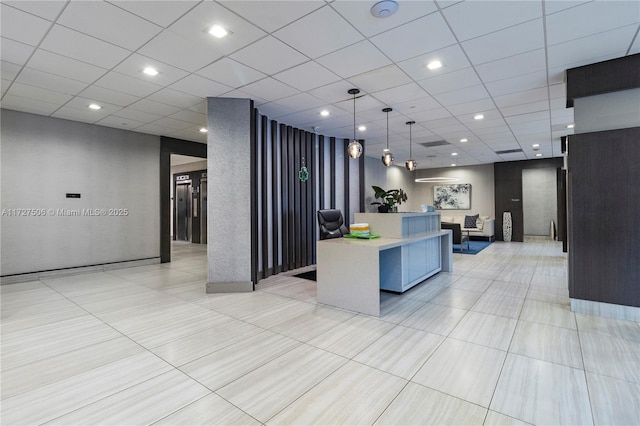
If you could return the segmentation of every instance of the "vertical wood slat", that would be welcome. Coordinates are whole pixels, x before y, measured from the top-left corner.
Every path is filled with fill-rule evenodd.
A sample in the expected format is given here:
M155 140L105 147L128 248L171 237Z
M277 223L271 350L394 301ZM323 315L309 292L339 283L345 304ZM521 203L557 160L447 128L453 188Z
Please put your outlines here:
M305 184L306 190L306 213L305 217L306 221L306 255L305 266L312 264L314 240L313 236L313 223L311 219L313 215L313 205L312 201L315 197L315 189L311 175ZM313 151L311 142L312 134L309 132L305 132L306 138L305 137L306 146L306 157L307 167L310 172L310 174L313 173L313 169L312 165Z
M358 160L359 172L358 178L359 182L359 212L365 212L365 196L364 198L365 190L365 181L364 176L365 172L364 167L365 169L365 157L364 153L365 147L365 140L359 140L363 147L363 152Z
M258 163L257 152L257 120L258 110L254 108L254 102L250 101L249 107L250 123L250 182L250 188L251 230L251 280L255 291L255 286L258 281L258 271L259 267L258 262L258 216L257 203L258 199L257 176L257 167Z
M269 276L269 231L270 229L268 221L268 185L269 181L268 176L268 144L267 140L268 136L268 120L266 116L261 116L261 137L259 143L261 152L262 170L261 186L262 186L261 210L262 232L262 239L261 243L262 251L262 277L265 278Z
M324 209L325 205L325 193L324 189L325 185L325 159L324 150L325 138L321 135L318 140L318 178L317 182L318 186L318 192L319 196L317 210Z
M305 266L306 260L306 243L307 239L306 230L306 188L304 183L299 180L298 172L302 166L302 160L306 155L306 148L305 144L306 132L299 130L298 133L298 138L299 154L297 158L298 164L295 175L296 185L299 190L299 210L300 214L298 216L299 226L297 254L297 267Z
M344 157L343 166L343 176L344 198L344 210L343 215L345 223L347 227L350 221L350 193L349 189L350 185L350 161L351 157L346 153L346 148L349 142L349 139L343 139L343 142L341 148L343 151L343 159Z
M272 254L273 274L276 274L280 272L279 253L279 244L278 240L279 232L279 228L278 224L279 220L279 210L278 195L282 193L278 187L278 164L277 133L278 125L277 121L272 120L270 124L271 130L269 144L271 148L271 163L272 171L271 175L272 191L271 190L272 198L271 226L272 232Z
M281 214L282 234L281 265L282 271L285 272L289 270L288 252L289 242L289 225L288 221L289 209L288 176L288 149L287 128L284 124L280 124L280 133L279 135L281 151Z
M335 137L330 137L330 208L335 210L336 206L336 181L335 177L336 169L335 165L336 161L336 150Z
M289 269L295 269L295 190L294 186L293 175L295 168L294 132L294 130L291 126L287 126L288 161L288 171L287 178L289 190L289 196L288 223L289 229L288 234L289 238L288 247L288 261Z

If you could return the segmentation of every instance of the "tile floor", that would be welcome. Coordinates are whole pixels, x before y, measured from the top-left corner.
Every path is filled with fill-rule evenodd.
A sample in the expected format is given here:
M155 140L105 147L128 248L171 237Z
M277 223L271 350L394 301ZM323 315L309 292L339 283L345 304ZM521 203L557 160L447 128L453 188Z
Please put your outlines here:
M571 313L568 302L566 262L559 244L543 239L529 239L524 243L495 243L476 256L454 255L454 273L442 273L402 295L382 293L382 317L375 318L315 304L315 283L282 274L261 281L252 294L205 295L206 246L176 243L172 263L56 278L2 286L1 423L5 425L32 424L223 424L353 424L529 424L640 424L640 323Z

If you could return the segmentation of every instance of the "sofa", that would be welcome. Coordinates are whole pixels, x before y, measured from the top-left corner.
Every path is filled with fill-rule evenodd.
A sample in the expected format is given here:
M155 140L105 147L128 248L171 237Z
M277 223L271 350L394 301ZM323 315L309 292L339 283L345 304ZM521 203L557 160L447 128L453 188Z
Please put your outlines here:
M441 222L446 223L456 223L461 225L462 230L466 233L468 232L469 237L486 239L489 241L495 241L495 219L490 219L489 216L469 215L467 216L477 216L475 222L476 226L472 228L468 227L465 227L465 216L452 216L445 214L441 214Z

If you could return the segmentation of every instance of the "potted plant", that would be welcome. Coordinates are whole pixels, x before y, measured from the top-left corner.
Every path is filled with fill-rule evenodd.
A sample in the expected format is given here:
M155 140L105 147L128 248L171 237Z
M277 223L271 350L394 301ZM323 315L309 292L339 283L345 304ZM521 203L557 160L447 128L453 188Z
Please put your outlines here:
M378 210L380 213L393 212L397 212L397 206L407 201L407 196L405 192L401 189L397 189L385 190L378 186L373 185L372 188L375 192L374 196L376 200L381 198L381 201L376 201L371 203L371 205L378 205Z

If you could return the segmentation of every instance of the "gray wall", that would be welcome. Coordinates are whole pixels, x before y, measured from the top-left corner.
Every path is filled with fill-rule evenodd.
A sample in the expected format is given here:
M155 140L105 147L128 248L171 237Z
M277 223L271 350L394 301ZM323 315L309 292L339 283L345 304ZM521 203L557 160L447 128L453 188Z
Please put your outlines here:
M404 167L394 166L387 167L383 165L380 159L367 157L365 159L365 212L377 212L377 205L371 206L371 202L376 201L374 197L374 192L371 187L375 185L387 190L394 189L402 189L407 193L408 201L399 206L398 212L419 211L419 203L418 209L412 208L413 195L413 176Z
M1 110L1 169L2 209L46 209L46 216L3 216L1 224L1 274L6 275L159 257L159 137L94 125L5 110ZM128 209L127 216L61 216L57 209L107 209ZM81 193L81 199L66 199L65 193Z
M574 100L574 110L575 134L616 129L638 127L640 124L640 88L578 98Z
M415 172L415 178L432 177L455 177L460 179L453 184L471 184L471 209L467 210L442 210L442 215L455 216L461 216L471 214L478 214L495 218L495 194L494 171L493 163L484 165L453 167L434 169L420 169ZM409 196L410 208L415 211L420 211L420 204L433 205L433 185L442 185L442 183L414 183L412 192Z
M550 224L552 220L557 226L557 171L553 168L544 168L542 169L526 169L522 170L522 187L523 195L522 199L523 211L524 235L550 236Z

